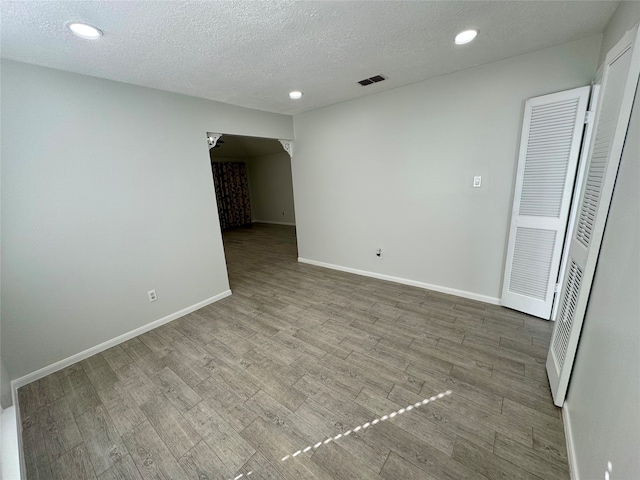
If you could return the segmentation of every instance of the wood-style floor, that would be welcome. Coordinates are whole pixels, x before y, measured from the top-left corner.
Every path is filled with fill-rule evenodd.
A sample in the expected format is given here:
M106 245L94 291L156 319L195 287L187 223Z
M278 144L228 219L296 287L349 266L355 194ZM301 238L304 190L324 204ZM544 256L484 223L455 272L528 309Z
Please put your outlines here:
M223 238L234 295L19 389L19 403L23 424L23 444L28 479L292 479L569 479L561 413L552 403L544 368L552 324L499 307L438 293L297 263L294 228L256 224L253 228L227 232Z

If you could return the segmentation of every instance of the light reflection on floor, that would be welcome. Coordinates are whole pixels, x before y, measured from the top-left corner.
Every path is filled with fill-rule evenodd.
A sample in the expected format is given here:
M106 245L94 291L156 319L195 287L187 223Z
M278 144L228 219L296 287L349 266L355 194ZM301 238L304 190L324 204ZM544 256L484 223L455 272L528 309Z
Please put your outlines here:
M293 458L303 453L306 453L313 449L314 450L333 441L336 441L343 437L347 436L353 432L357 432L375 425L381 421L385 421L399 415L434 401L442 398L453 393L450 389L445 392L443 392L425 399L421 401L385 415L348 430L345 432L318 442L314 445L310 445L298 450L295 452L282 458L281 461L285 461L291 458Z
M382 421L385 421L412 410L452 394L452 390L448 390L422 400L406 407L400 409L348 430L333 437L329 437L312 445L309 445L289 455L287 455L281 459L282 462L286 461L299 455L316 449L333 441L334 442L353 433L366 429L373 426ZM244 477L249 477L254 472L250 470L247 474L241 473L235 477L227 479L230 480L240 480Z
M249 471L246 475L242 473L233 478L227 479L230 480L238 480L245 476L247 477L251 475L252 475L253 471Z

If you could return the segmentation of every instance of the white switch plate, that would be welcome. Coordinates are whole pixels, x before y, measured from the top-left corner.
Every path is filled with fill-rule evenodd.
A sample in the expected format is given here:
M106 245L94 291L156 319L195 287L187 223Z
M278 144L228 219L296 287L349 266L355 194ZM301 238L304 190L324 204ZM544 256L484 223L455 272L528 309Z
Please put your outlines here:
M473 186L474 188L478 188L481 187L482 177L480 176L474 176L473 182Z

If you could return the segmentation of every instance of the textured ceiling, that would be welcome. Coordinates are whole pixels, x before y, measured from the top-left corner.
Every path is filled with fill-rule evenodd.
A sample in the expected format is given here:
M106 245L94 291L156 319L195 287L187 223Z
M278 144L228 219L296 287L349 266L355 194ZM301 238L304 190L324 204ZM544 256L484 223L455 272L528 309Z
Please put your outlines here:
M166 1L2 1L0 5L1 55L6 58L210 99L266 111L295 114L474 66L570 41L601 32L619 3L608 1L311 1L295 2L273 1L230 1L188 2ZM75 38L63 27L71 20L85 21L102 29L106 34L98 42ZM466 28L478 28L481 33L474 43L464 46L453 45L453 35ZM387 75L388 80L363 88L355 82L377 74ZM300 89L305 94L300 101L289 100L288 91Z

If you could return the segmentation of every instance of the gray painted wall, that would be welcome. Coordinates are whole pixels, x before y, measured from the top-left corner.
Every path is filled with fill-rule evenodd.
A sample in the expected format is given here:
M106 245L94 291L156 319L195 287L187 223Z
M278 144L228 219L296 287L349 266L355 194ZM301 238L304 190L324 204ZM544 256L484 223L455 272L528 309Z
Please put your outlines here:
M295 224L294 202L291 169L291 159L286 152L250 158L247 162L249 169L251 195L252 215L253 221L276 222Z
M640 477L640 354L640 228L640 89L636 89L636 96L599 258L567 397L564 409L569 417L579 480L603 479L608 460L613 463L612 480L635 479ZM612 25L621 37L627 29L617 27L618 23Z
M292 166L300 257L318 261L455 289L496 299L500 293L518 150L525 99L589 84L594 76L600 47L601 35L478 67L295 116L294 121L296 143ZM471 188L474 175L482 175L483 188ZM382 260L375 256L375 248L383 248Z
M266 113L180 95L9 61L2 61L2 203L2 360L12 380L209 298L229 289L205 133L210 131L271 138L293 138L292 120L289 116ZM146 291L156 288L159 299L150 304Z
M4 366L4 364L0 359L0 407L4 409L9 408L12 404L12 397L10 381L9 375Z

